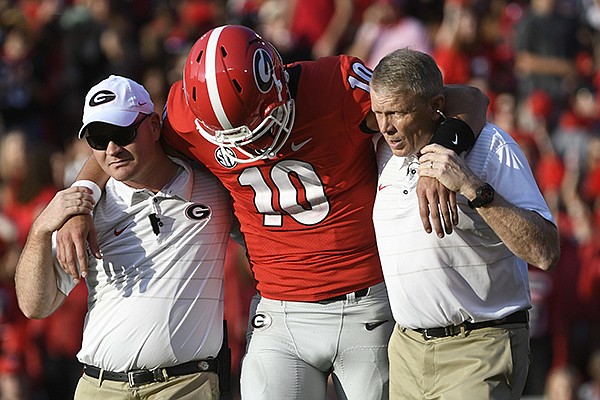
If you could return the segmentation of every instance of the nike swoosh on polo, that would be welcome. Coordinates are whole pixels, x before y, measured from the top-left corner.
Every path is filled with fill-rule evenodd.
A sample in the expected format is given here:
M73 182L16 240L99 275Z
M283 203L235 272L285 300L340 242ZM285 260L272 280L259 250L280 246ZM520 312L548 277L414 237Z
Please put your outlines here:
M458 136L455 132L455 137L453 141L452 139L452 143L455 145L459 144L458 143Z
M113 232L116 237L117 237L123 233L127 228L128 227L133 223L131 221L130 223L126 225L126 226L119 230L115 227Z
M378 189L380 191L388 187L392 186L391 184L387 185L379 184Z
M309 138L305 140L304 141L297 144L293 142L291 144L291 148L294 152L299 150L312 140L312 138Z
M384 321L379 321L375 322L365 323L365 326L366 330L371 331L378 327L378 326L382 325L387 322L389 321L387 320L382 320Z

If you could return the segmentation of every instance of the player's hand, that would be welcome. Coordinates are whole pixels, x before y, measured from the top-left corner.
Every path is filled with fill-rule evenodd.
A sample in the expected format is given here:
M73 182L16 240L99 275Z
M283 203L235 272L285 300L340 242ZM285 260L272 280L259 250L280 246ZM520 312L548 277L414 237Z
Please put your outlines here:
M424 229L428 233L432 232L431 222L433 222L433 227L438 237L442 238L447 234L452 234L452 225L458 224L458 211L456 201L456 194L447 189L443 184L436 179L431 177L421 176L417 184L417 193L419 204L419 209L420 215Z
M102 257L98 243L96 231L91 214L85 215L76 215L66 221L57 233L57 258L62 268L70 275L71 275L76 283L82 278L87 277L88 269L86 250L86 244L88 244L90 252L98 259Z
M58 192L39 215L36 219L33 228L37 233L50 234L60 228L65 222L69 218L75 215L83 214L90 214L93 210L94 202L91 190L83 187L73 187Z

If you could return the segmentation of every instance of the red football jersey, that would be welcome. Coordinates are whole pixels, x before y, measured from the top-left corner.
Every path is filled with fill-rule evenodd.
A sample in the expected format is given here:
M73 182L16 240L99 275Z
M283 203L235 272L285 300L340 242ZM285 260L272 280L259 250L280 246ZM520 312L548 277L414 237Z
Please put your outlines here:
M359 126L370 109L368 83L371 73L358 59L344 56L292 64L286 67L291 77L290 89L296 105L296 116L291 135L276 158L245 164L232 163L224 153L235 149L223 149L207 141L195 130L195 118L186 105L181 81L174 84L169 94L163 134L168 144L190 157L203 163L219 178L232 195L235 214L239 220L246 243L249 260L261 295L271 299L293 301L315 301L361 289L383 281L372 221L372 211L375 196L377 173L372 135L360 131Z

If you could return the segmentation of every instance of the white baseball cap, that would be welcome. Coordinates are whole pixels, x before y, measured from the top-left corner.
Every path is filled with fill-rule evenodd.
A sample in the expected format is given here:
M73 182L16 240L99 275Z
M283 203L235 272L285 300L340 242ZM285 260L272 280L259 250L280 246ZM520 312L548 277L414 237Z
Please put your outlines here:
M135 120L139 113L150 114L154 111L154 105L147 90L141 85L130 79L120 76L112 75L90 89L86 96L82 121L83 125L79 131L78 136L80 139L84 136L86 127L91 123L96 122L102 122L118 126L125 127L131 125Z

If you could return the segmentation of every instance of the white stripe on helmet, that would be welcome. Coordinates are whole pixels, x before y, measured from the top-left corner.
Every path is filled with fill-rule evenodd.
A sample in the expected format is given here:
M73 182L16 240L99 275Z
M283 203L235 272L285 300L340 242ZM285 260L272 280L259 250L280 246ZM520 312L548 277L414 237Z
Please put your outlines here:
M226 27L219 27L212 31L209 38L206 50L207 53L205 59L205 76L207 84L209 98L213 111L224 130L234 128L228 118L221 102L216 80L216 69L217 45L221 32Z

